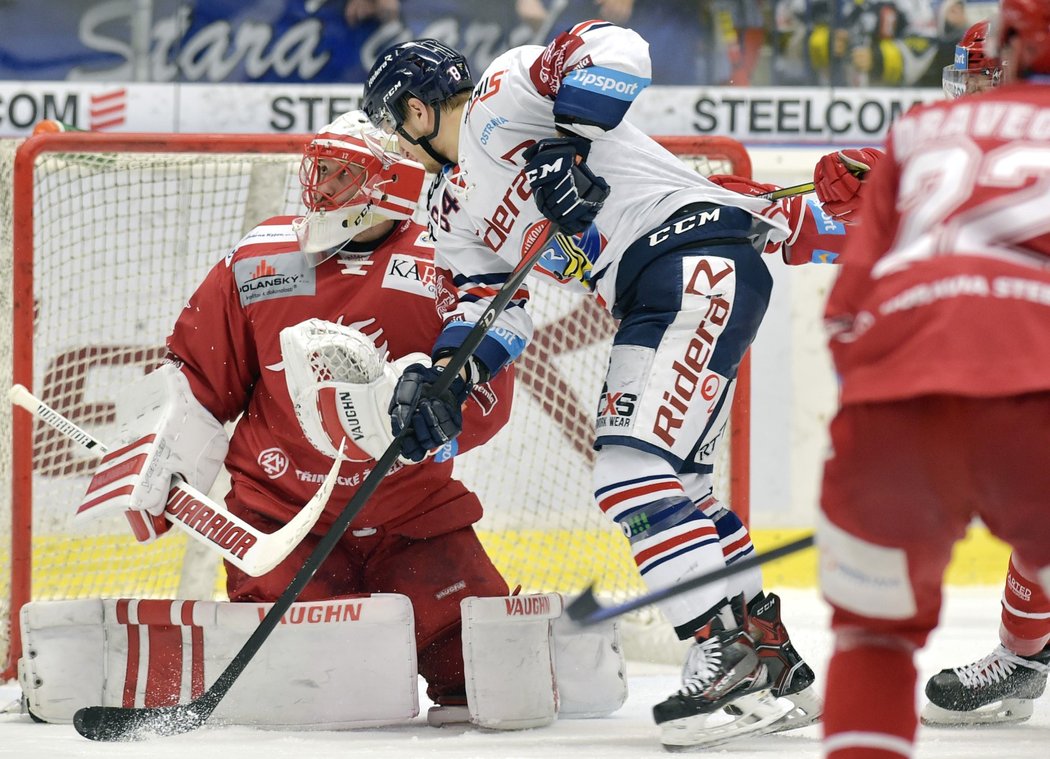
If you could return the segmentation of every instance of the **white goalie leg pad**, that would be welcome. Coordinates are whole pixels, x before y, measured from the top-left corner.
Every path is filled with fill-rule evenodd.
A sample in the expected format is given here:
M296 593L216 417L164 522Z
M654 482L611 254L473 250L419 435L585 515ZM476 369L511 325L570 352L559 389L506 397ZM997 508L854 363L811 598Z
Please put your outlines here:
M553 642L560 718L591 718L607 716L622 707L627 698L626 663L621 643L618 621L610 620L585 628L575 624L566 616L561 616L553 622Z
M20 617L22 655L18 662L18 676L24 702L35 717L46 722L70 724L76 710L84 706L100 704L105 680L105 631L103 621L103 602L97 599L31 602L21 608Z
M562 597L555 593L499 597L468 597L461 602L463 648L468 709L471 723L481 727L500 730L532 728L551 724L557 717L558 701L551 638L551 622L562 613Z
M77 709L90 705L152 707L186 703L202 694L219 676L269 609L271 604L123 599L32 602L21 609L23 657L19 664L20 683L32 714L45 722L71 723ZM378 594L366 597L294 604L215 710L212 722L273 728L332 729L375 726L410 720L418 714L418 682L413 614L409 598L395 594Z

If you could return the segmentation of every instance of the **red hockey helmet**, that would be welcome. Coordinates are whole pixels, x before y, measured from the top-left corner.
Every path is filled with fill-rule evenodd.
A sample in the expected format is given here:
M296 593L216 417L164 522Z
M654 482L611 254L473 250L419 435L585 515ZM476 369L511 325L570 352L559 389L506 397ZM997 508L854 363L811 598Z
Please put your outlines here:
M1050 74L1050 4L1045 0L1001 0L998 34L1000 50L1006 51L1007 45L1012 45L1010 52L1010 64L1018 77L1024 77L1030 74Z
M351 111L321 129L304 151L299 177L303 190L302 199L308 213L293 222L293 228L310 265L315 266L332 256L340 246L361 232L384 221L410 219L419 201L425 177L423 166L397 153L396 137L384 134L371 125L363 111Z
M968 29L956 47L953 65L943 68L942 82L945 93L950 100L965 94L982 91L1000 85L1002 78L1002 66L999 59L991 55L989 49L995 45L989 43L990 23L987 19L975 24Z

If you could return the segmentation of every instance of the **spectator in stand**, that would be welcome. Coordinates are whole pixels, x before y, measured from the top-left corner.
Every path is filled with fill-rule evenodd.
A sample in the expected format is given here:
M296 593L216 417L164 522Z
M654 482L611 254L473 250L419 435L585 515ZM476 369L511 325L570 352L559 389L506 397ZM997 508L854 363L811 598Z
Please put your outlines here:
M374 63L374 56L387 45L410 38L417 33L433 34L444 42L459 46L474 68L484 68L494 57L506 49L524 44L548 44L556 28L595 18L622 26L638 20L634 0L518 0L493 3L482 0L429 0L425 15L412 11L423 4L393 0L348 0L344 8L347 25L358 30L369 23L378 28L363 45L362 59ZM654 58L653 77L666 84L694 85L699 84L746 86L753 82L765 37L764 9L768 0L650 0L645 6L644 26L650 30L649 41L653 50L665 53Z
M955 45L968 26L964 0L944 0L936 12L929 0L797 0L787 0L778 6L776 22L777 36L774 75L777 83L799 85L812 84L876 86L940 86L940 70L951 63Z
M934 87L940 85L942 68L952 63L956 43L968 27L964 0L946 0L940 7L932 34L930 27L929 3L904 2L897 0L895 4L883 3L868 3L858 6L855 16L846 20L851 29L843 30L849 49L849 59L856 83L877 85Z

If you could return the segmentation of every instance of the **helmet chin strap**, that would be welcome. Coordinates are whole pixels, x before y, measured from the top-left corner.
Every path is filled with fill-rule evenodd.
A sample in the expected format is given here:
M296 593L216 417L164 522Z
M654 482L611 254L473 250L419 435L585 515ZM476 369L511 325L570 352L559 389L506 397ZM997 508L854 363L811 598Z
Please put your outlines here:
M437 136L440 128L441 120L441 111L440 106L432 106L435 117L435 124L433 130L429 134L419 138L413 138L405 132L403 126L398 127L397 131L403 137L412 144L420 146L431 158L443 166L454 164L454 161L438 152L432 145L430 141Z

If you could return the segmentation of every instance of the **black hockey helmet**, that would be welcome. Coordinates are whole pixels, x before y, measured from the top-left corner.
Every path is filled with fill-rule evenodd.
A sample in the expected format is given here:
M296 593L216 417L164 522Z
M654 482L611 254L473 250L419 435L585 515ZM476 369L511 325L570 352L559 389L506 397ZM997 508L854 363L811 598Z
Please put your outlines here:
M398 132L401 137L426 148L437 132L437 124L431 134L417 140L406 134L402 128L405 116L404 102L407 97L415 97L440 112L440 104L459 93L474 88L467 62L463 55L435 39L420 39L397 44L387 49L377 58L366 79L363 107L373 125L389 133Z

